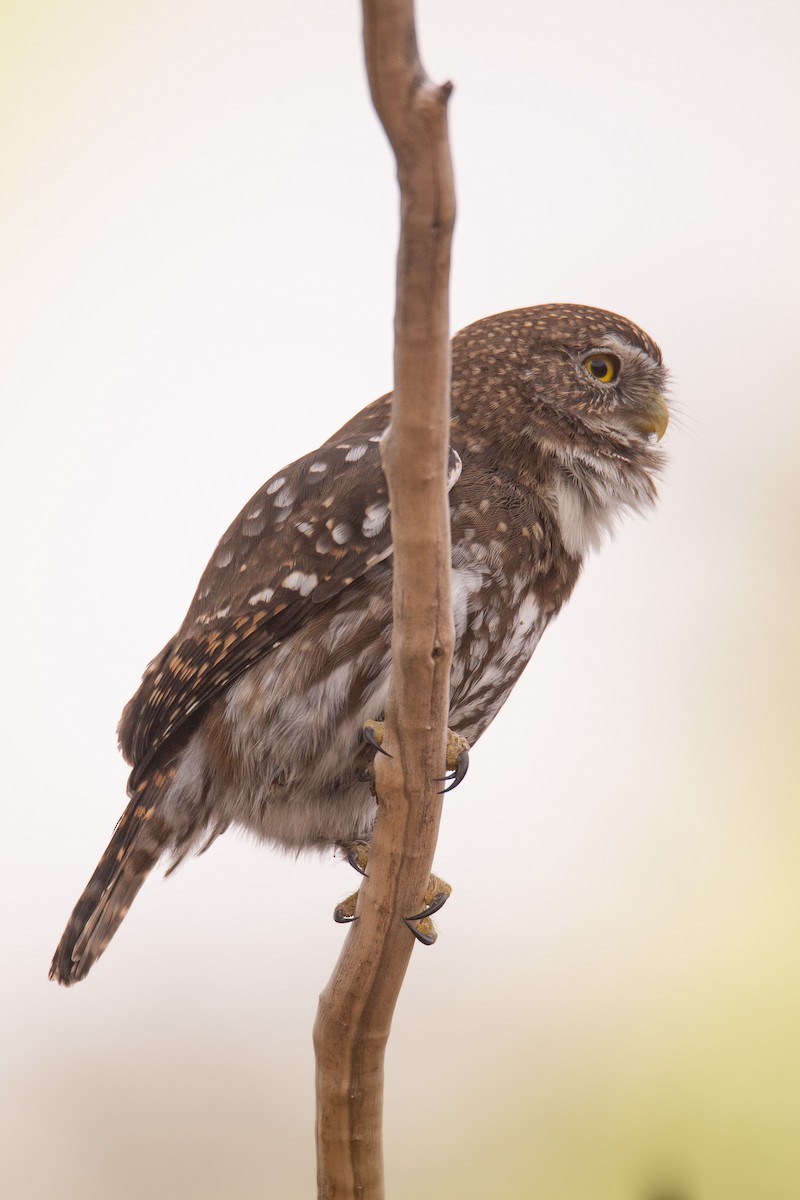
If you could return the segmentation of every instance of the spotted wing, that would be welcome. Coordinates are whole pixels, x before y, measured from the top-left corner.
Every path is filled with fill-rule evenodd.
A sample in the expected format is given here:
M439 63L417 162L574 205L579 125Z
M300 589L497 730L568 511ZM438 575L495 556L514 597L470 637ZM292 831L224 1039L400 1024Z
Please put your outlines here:
M125 709L119 728L120 748L133 767L132 784L153 756L234 680L299 627L313 607L325 603L392 553L387 485L380 466L379 439L388 421L388 396L364 410L321 447L272 477L249 501L222 538L202 578L180 631L148 669L138 691ZM459 457L452 451L451 474L454 482L460 469Z

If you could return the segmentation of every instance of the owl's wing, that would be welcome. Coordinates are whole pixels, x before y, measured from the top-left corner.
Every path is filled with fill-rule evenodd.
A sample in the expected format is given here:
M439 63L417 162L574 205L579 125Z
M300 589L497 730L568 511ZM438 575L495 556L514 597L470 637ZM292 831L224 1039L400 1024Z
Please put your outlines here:
M242 673L301 626L310 610L328 601L392 553L387 486L381 469L378 443L388 418L388 397L366 409L316 451L293 463L264 484L246 505L221 540L204 574L180 631L146 670L141 686L124 711L118 731L121 751L134 768L130 781L133 787L157 751ZM461 464L456 451L450 451L450 486L459 476Z

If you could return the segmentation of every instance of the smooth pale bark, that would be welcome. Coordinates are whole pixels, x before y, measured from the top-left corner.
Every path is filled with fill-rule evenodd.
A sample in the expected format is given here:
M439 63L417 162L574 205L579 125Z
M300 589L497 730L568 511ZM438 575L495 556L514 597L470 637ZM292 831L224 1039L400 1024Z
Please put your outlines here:
M433 860L441 811L445 750L453 628L450 589L450 527L446 485L450 364L448 297L450 249L456 207L445 117L451 86L436 87L427 79L418 57L412 0L363 0L366 64L373 101L395 153L401 197L401 231L398 257L395 332L395 382L391 425L381 445L392 510L394 589L393 669L386 715L385 747L392 757L376 755L378 818L357 910L332 977L321 996L316 1023L318 1196L327 1200L380 1200L384 1195L382 1137L384 1055L394 1009L415 941L401 917L420 912ZM424 1089L424 1067L420 1063L420 1098Z

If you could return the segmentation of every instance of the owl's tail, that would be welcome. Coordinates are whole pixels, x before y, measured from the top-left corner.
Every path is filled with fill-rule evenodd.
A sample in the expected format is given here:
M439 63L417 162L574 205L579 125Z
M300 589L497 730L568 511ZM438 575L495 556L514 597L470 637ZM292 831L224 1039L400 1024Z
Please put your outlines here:
M76 905L56 950L49 974L49 978L67 986L84 979L93 964L102 954L127 913L143 882L172 839L172 829L158 812L158 787L152 781L140 788L128 805L118 823L110 842Z

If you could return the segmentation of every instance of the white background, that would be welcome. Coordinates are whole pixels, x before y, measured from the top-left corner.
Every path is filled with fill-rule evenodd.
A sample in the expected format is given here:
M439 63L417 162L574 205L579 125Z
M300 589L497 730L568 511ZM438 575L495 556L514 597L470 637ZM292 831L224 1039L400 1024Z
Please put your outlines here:
M798 378L798 6L790 1L528 5L510 0L424 0L419 9L420 46L431 76L456 82L450 117L459 202L452 289L453 329L496 310L554 299L592 303L625 313L656 337L672 370L676 417L665 441L671 462L656 515L627 525L593 562L501 716L477 749L468 781L447 803L436 868L455 886L434 950L415 952L389 1046L386 1125L389 1196L573 1200L686 1200L795 1200L800 1191L795 1119L800 1101L798 813ZM126 770L115 749L115 724L146 663L178 626L214 542L260 482L389 387L397 205L393 163L367 97L356 4L177 0L26 4L7 0L0 8L0 379L3 409L3 772L0 1177L9 1196L69 1200L304 1197L314 1194L312 1020L343 935L329 914L355 877L339 862L290 859L231 834L164 884L153 875L106 956L87 981L68 993L46 981L59 932L124 806Z

